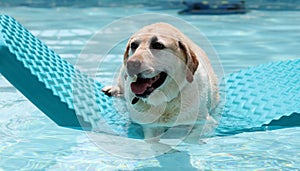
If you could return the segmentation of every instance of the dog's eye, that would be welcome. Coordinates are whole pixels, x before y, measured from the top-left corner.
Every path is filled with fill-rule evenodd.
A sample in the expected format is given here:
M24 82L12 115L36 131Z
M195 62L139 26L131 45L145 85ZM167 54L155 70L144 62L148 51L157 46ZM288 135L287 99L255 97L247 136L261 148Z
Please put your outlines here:
M165 47L162 43L158 42L153 43L151 44L151 48L154 49L160 50L165 48Z
M130 44L130 48L133 50L136 50L137 49L139 45L135 42L133 42Z

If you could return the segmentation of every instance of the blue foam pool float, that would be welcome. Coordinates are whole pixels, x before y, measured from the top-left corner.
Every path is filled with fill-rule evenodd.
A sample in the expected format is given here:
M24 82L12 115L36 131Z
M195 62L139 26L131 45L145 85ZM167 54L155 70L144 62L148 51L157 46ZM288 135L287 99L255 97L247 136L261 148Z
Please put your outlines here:
M57 124L60 126L77 129L97 131L134 138L138 138L142 134L139 125L132 123L127 114L118 112L114 107L113 102L113 98L107 96L101 92L103 85L77 70L73 66L51 50L22 26L14 18L4 15L0 15L0 71L3 76L46 115ZM225 107L217 131L222 134L227 134L271 128L299 126L300 124L300 59L260 65L228 75L224 80L222 93L226 96Z

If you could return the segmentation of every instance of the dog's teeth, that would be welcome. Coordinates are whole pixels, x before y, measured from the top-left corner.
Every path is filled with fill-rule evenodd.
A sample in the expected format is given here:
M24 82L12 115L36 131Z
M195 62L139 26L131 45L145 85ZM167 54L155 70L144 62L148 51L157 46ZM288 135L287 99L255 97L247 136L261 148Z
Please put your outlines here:
M136 76L138 75L134 75L132 78L132 82L136 82L138 77Z

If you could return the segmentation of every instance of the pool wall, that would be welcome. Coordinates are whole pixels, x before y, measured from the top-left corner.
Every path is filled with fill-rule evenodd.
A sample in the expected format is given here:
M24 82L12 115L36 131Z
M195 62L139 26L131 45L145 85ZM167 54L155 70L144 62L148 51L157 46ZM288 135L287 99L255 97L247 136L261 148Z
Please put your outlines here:
M181 3L184 1L174 0L166 0L168 1L160 0L154 0L150 1L146 0L133 0L129 1L121 0L122 1L114 0L88 0L90 1L82 0L34 0L36 1L30 0L11 0L9 1L0 1L0 6L22 6L39 7L43 8L60 7L70 7L68 6L77 7L89 7L93 6L95 7L112 6L110 7L119 6L134 6L139 5L139 7L145 6L146 7L150 7L169 8L167 9L174 8L182 8L185 6ZM300 0L245 0L247 8L249 9L272 10L300 10ZM222 0L205 0L211 2L219 2ZM185 0L188 1L196 1L194 0ZM239 0L232 0L237 1Z

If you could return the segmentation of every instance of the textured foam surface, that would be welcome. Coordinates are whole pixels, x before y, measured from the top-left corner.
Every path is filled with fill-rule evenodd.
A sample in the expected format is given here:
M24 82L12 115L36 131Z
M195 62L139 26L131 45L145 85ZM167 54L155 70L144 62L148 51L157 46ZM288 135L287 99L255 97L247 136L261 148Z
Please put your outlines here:
M225 108L218 130L226 132L244 130L251 130L251 128L258 128L262 126L270 127L271 126L300 126L300 101L300 59L298 60L293 60L281 62L277 62L261 65L244 70L237 73L234 73L225 78L225 97L226 95Z
M139 127L131 122L127 115L116 110L113 105L113 100L105 95L101 91L102 85L83 74L66 61L61 58L12 18L3 14L0 18L0 70L2 75L9 81L34 104L50 118L60 126L89 130L101 131L124 136L135 137L138 132ZM258 127L275 125L280 126L292 126L299 125L300 101L300 60L279 62L255 67L232 74L225 78L225 88L222 93L226 95L225 108L218 129L219 132L228 132L241 131ZM280 118L284 118L283 122Z
M34 104L50 118L59 125L62 126L90 130L101 131L119 134L123 134L127 132L129 121L126 116L120 114L113 108L112 100L101 92L102 85L96 82L92 79L81 73L66 61L61 58L12 18L8 16L2 15L0 19L0 28L1 32L0 43L1 47L0 56L0 70L2 75L9 81Z

